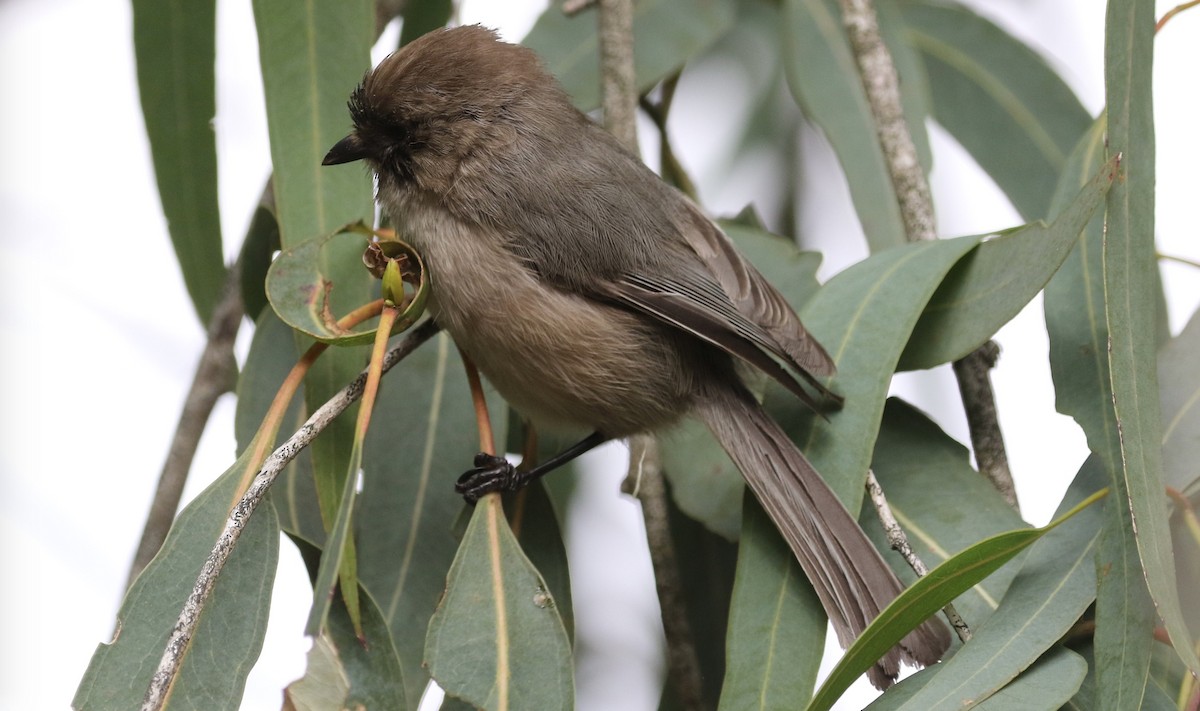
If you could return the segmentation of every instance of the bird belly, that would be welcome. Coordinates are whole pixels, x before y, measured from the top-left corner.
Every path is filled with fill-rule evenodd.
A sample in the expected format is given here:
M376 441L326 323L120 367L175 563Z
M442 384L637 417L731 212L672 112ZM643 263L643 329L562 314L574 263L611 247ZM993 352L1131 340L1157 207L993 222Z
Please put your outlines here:
M675 336L654 322L579 294L570 293L545 284L495 237L445 216L414 225L410 211L407 227L429 270L431 283L430 312L508 402L541 428L553 430L596 430L614 438L670 425L691 406L692 376L682 362Z

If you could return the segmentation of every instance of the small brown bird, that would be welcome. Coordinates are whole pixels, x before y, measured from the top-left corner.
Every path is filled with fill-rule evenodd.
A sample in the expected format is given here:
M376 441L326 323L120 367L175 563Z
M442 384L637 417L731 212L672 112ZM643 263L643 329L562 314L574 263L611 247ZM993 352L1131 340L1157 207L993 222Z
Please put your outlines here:
M365 160L378 175L378 198L404 236L422 253L431 278L430 312L506 399L539 427L593 432L577 445L528 473L518 473L504 459L481 454L457 486L471 502L489 491L513 489L606 440L665 428L688 414L702 419L721 443L791 548L815 588L843 646L847 646L903 587L849 513L778 425L766 414L738 376L735 360L760 368L816 408L816 400L791 374L798 375L823 398L837 400L817 379L834 373L833 361L807 331L781 295L739 254L730 240L688 199L665 183L576 108L531 50L502 42L487 28L468 26L428 33L390 56L367 75L348 101L354 130L327 153L325 165ZM927 665L936 662L950 644L946 626L931 618L877 663L868 676L881 689L895 680L901 658Z

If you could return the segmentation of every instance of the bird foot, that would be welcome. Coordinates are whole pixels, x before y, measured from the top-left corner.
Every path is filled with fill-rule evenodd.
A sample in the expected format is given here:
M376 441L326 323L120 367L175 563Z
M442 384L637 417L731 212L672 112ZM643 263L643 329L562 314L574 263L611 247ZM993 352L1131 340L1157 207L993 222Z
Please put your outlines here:
M522 472L517 470L512 464L502 457L485 453L480 453L475 456L474 467L460 476L454 488L469 503L473 505L486 494L497 491L516 491L528 483L528 477Z

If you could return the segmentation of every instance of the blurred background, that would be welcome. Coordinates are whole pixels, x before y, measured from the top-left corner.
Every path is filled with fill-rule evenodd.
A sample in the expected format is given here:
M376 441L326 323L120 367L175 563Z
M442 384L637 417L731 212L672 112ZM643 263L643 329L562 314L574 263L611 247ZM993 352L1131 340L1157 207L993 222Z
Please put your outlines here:
M0 708L66 708L96 644L110 638L132 554L204 337L180 279L159 204L137 91L129 3L117 0L8 0L0 4L0 317L6 336L0 373L3 410L0 451L0 536L6 581L0 588ZM568 543L575 600L580 709L654 709L661 681L661 630L637 504L617 493L625 449L614 444L592 456L593 472L582 479L569 513ZM765 149L732 156L726 151L747 120L749 87L758 79L743 64L716 58L689 66L681 79L670 126L673 143L711 215L732 215L752 201L769 218L780 211L779 156ZM1034 525L1046 522L1087 450L1075 423L1055 413L1040 297L996 337L1004 350L993 379L1023 513ZM1157 235L1161 252L1200 260L1200 133L1196 129L1200 106L1194 73L1200 62L1200 11L1179 16L1157 39L1155 85L1158 157ZM248 2L218 2L217 117L222 228L231 260L269 170L269 154L253 17ZM995 0L966 2L1041 52L1094 115L1103 107L1103 3L1093 0ZM834 154L816 130L799 134L805 165L798 224L769 226L802 234L807 248L824 252L823 281L867 254ZM243 709L278 708L283 686L302 675L309 642L300 634L311 599L299 555L284 543L266 646L248 683ZM931 125L935 162L932 179L942 236L983 233L1019 224L1017 214L953 140ZM893 389L932 415L947 432L968 444L956 387L948 367L898 377ZM192 470L185 502L227 467L234 457L231 396L218 404ZM460 22L495 26L508 41L520 41L545 6L544 0L460 2ZM1200 302L1200 274L1183 264L1163 263L1171 327L1176 333ZM641 146L651 166L656 166L657 138L645 120ZM395 26L379 41L376 62L398 41ZM872 694L866 685L842 707L859 708ZM1176 3L1159 2L1159 16Z

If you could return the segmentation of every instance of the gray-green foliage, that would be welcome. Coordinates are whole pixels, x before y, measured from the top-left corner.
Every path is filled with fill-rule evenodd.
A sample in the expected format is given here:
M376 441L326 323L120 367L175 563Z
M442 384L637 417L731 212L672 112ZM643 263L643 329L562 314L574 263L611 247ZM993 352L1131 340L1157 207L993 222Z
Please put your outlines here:
M952 656L884 693L872 708L1128 708L1166 703L1196 666L1197 598L1176 580L1197 581L1197 546L1164 497L1164 481L1195 501L1200 485L1196 456L1200 319L1159 349L1159 291L1153 242L1154 140L1151 88L1153 2L1110 0L1106 44L1107 113L1090 118L1052 66L1017 38L963 6L941 0L877 0L883 36L900 69L905 115L925 171L932 165L924 124L933 118L965 148L1030 224L993 234L905 245L904 228L853 56L834 0L647 0L637 3L634 24L638 89L645 91L708 60L739 63L770 48L767 88L756 90L740 145L774 145L793 164L794 132L803 121L819 127L839 158L871 255L821 286L814 277L820 258L746 220L725 225L741 248L791 301L840 366L832 386L847 398L845 410L817 419L770 386L764 400L847 504L857 511L868 466L874 468L921 555L938 569L913 596L915 607L932 610L953 596L977 635ZM427 344L385 379L362 458L362 485L346 555L356 564L357 613L336 594L304 677L286 690L296 708L414 708L432 674L455 703L489 708L571 708L575 692L569 576L559 523L562 502L534 488L496 508L464 509L451 484L477 448L474 410L454 345L444 335ZM689 586L682 602L704 647L702 706L723 709L803 708L814 694L825 626L823 611L790 554L707 432L687 422L662 441L678 550ZM1050 532L1028 529L972 469L965 449L914 408L886 395L893 372L948 363L987 340L1043 288L1057 408L1080 423L1092 452L1064 501L1064 509L1107 485L1108 499ZM273 213L259 212L245 254L247 299L258 315L271 235L289 249L371 215L371 186L359 167L320 168L322 151L345 133L345 98L367 68L374 13L368 0L254 1L273 161ZM225 271L217 226L213 136L212 3L134 1L134 34L147 130L179 264L198 313L207 319ZM284 472L223 574L169 701L170 708L235 708L262 643L281 528L315 568L345 485L354 411ZM176 613L227 513L246 454L240 460L180 514L168 542L125 597L116 642L100 645L76 693L77 709L136 707ZM594 8L568 19L552 6L525 39L585 110L599 104ZM308 343L263 309L238 390L238 447L245 448L284 374ZM304 397L285 417L285 432L364 366L364 351L335 347L309 376ZM318 274L336 283L331 311L340 316L374 294L354 248L324 251ZM402 40L447 21L453 6L444 0L411 0ZM851 653L812 707L824 709L861 670ZM911 610L867 631L885 646L920 620ZM499 441L517 441L520 424L489 391ZM1154 647L1159 618L1177 653ZM863 524L885 549L867 504ZM189 47L189 69L181 72L175 47ZM790 165L780 181L796 192ZM673 688L663 707L681 703Z

